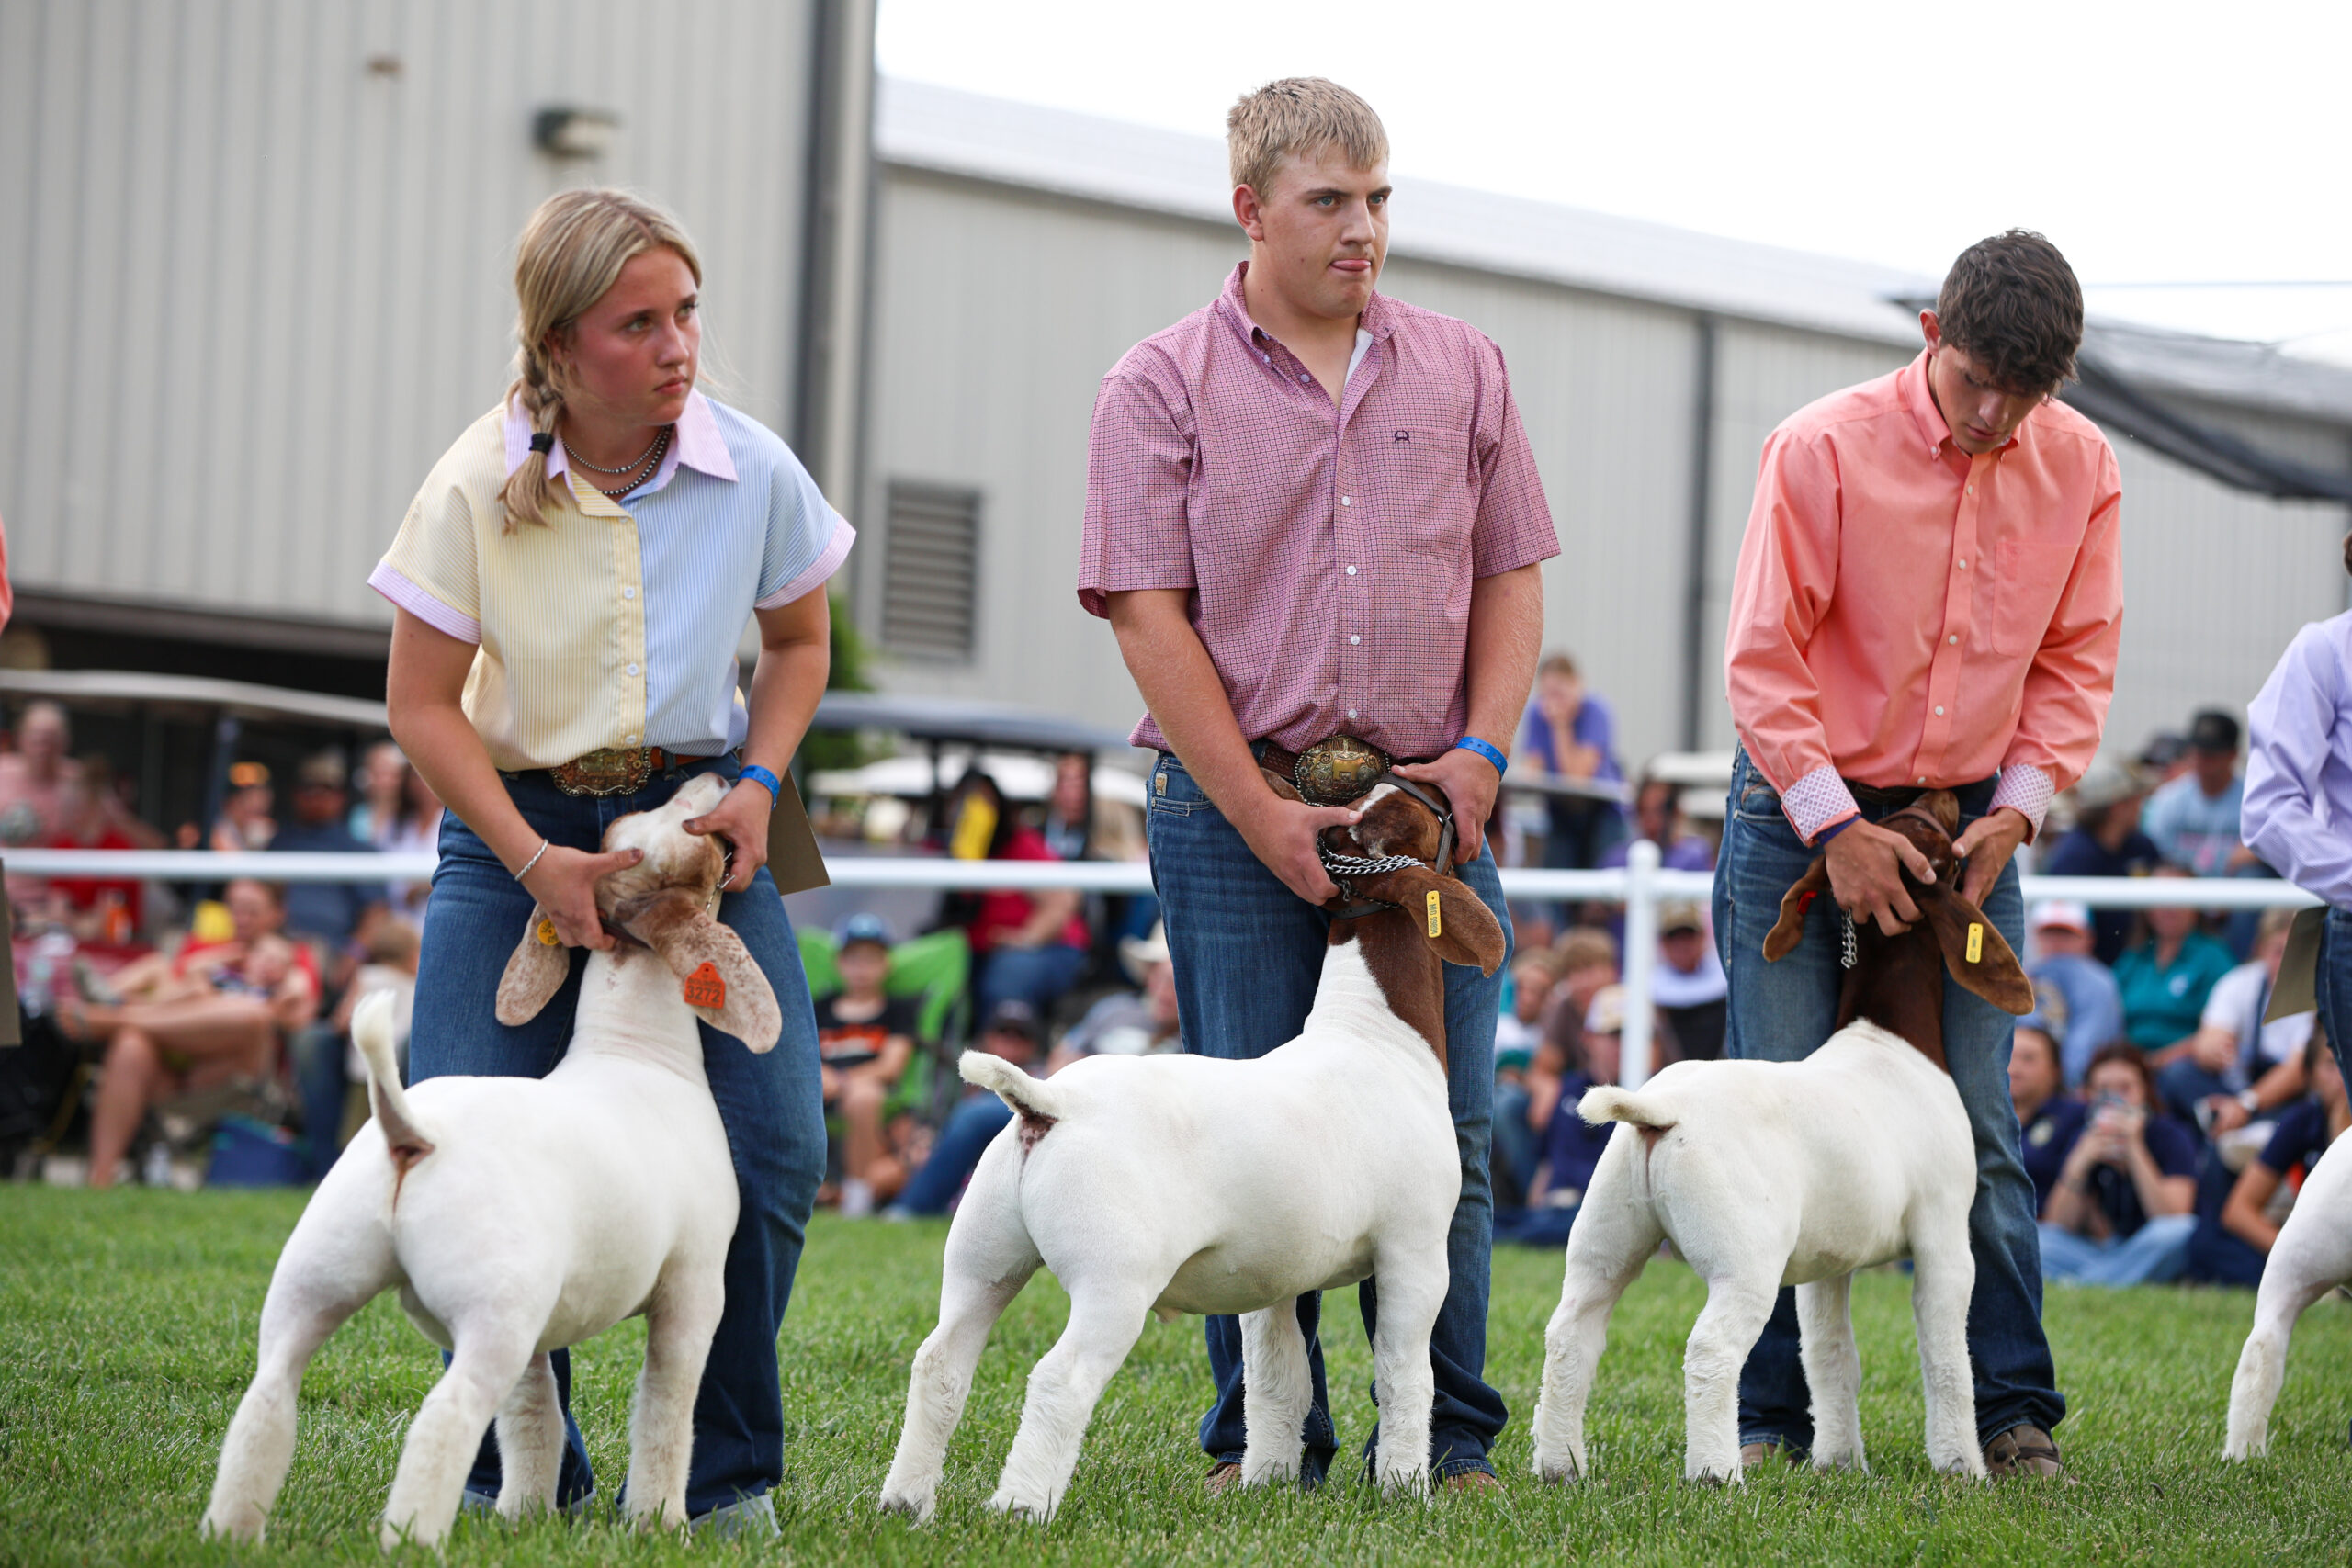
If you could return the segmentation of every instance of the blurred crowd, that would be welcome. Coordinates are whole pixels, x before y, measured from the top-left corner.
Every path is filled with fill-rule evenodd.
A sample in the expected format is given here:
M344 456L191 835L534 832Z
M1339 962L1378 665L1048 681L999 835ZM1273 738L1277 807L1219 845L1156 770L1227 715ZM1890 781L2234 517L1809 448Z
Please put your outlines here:
M2267 1017L2290 918L2205 913L2197 879L2270 874L2239 838L2241 727L2209 709L2127 761L2101 761L2060 805L2032 857L2050 874L2177 879L2179 903L2135 913L2046 901L2030 911L2026 957L2038 1004L2017 1030L2011 1090L2041 1210L2045 1274L2102 1284L2185 1279L2250 1284L2305 1173L2352 1115L2312 1012ZM0 1146L40 1156L52 1177L90 1181L299 1180L317 1176L365 1116L363 1075L346 1037L353 1003L377 988L399 994L402 1047L429 882L169 885L132 878L29 878L7 879L29 1048L0 1065ZM967 1091L952 1068L958 1050L983 1049L1043 1077L1087 1055L1182 1049L1170 963L1151 897L1006 888L949 893L903 931L867 908L800 937L820 1020L832 1173L822 1196L847 1215L944 1213L1009 1113L996 1096ZM0 847L433 852L442 807L392 743L312 753L281 779L257 760L231 766L215 818L164 830L145 818L105 755L75 752L66 712L42 700L27 705L0 752ZM1609 904L1515 906L1518 942L1496 1034L1494 1175L1498 1237L1553 1247L1564 1240L1606 1137L1574 1112L1586 1089L1618 1079L1625 1010L1623 909ZM1557 651L1544 660L1489 836L1505 864L1568 868L1623 866L1634 841L1655 842L1668 868L1711 870L1720 838L1721 793L1623 765L1611 708ZM996 862L1144 859L1143 810L1099 793L1092 758L1059 757L1039 799L1016 799L976 760L937 800L867 813L904 852ZM1657 920L1651 1066L1723 1053L1726 983L1706 908L1669 900Z

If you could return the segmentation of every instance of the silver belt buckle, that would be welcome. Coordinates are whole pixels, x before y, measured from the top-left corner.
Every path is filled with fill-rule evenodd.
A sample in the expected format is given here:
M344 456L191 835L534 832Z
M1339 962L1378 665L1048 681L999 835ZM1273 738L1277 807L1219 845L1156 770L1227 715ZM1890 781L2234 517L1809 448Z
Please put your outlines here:
M1346 805L1367 794L1388 770L1391 761L1385 753L1369 743L1349 735L1333 735L1310 746L1297 755L1293 780L1304 800L1319 807Z

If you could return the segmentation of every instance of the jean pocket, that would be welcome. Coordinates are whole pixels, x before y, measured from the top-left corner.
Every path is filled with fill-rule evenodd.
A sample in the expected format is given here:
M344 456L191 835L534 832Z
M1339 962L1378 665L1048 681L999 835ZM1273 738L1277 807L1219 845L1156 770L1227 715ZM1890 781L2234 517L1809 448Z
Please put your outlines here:
M1751 771L1746 787L1741 791L1735 810L1742 818L1756 822L1770 822L1784 819L1784 814L1780 795L1761 775Z
M1164 758L1155 767L1150 776L1148 811L1154 817L1177 817L1192 815L1196 809L1213 809L1204 794L1185 771L1171 759Z

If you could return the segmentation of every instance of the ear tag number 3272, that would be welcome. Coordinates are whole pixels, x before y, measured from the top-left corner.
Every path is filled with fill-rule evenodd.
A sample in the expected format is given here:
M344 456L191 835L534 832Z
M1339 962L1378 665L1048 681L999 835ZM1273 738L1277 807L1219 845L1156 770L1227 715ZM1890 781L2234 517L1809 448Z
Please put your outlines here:
M1978 923L1972 922L1968 928L1966 942L1966 961L1973 965L1982 961L1984 927Z
M724 1007L726 997L726 983L712 962L705 961L684 979L682 994L685 1002L692 1007L716 1010Z
M1427 928L1429 938L1435 939L1442 934L1440 894L1434 889L1426 894Z

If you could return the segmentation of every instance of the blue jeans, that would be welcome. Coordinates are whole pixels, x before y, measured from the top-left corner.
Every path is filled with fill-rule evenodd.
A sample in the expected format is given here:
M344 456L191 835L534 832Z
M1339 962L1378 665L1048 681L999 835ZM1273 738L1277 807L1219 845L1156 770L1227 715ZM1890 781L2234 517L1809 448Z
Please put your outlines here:
M706 1071L729 1142L739 1187L741 1214L723 1268L726 1302L696 1398L686 1505L692 1516L769 1491L782 1480L783 1415L775 1346L826 1155L815 1022L796 940L775 885L763 868L748 891L723 897L718 917L741 938L775 992L784 1025L775 1050L755 1055L733 1037L702 1025ZM424 934L409 1065L410 1082L451 1075L543 1077L560 1060L569 1041L586 957L574 949L571 976L534 1021L512 1029L494 1021L493 999L505 963L525 929L534 901L469 828L446 814ZM555 843L594 852L607 825L628 813L658 807L695 773L716 770L733 778L737 762L726 756L690 763L653 779L633 794L598 798L564 795L543 772L505 775L509 794L531 827ZM559 1502L567 1506L594 1489L584 1447L568 1411L569 1358L560 1349L552 1357L566 1407L568 1443L559 1477ZM500 1483L494 1433L487 1436L467 1488L494 1495Z
M1011 1109L994 1093L968 1094L948 1116L923 1166L913 1176L894 1206L915 1214L944 1215L992 1140L1013 1117Z
M1315 998L1328 942L1329 917L1291 892L1261 862L1172 755L1162 754L1155 769L1147 828L1153 875L1173 962L1182 1032L1187 1051L1227 1059L1254 1059L1298 1036ZM1490 1134L1494 1032L1509 953L1493 976L1453 964L1445 968L1449 1095L1460 1156L1461 1193L1447 1241L1452 1284L1432 1333L1431 1464L1442 1476L1492 1469L1487 1454L1508 1419L1502 1397L1482 1380L1491 1248ZM1207 1318L1206 1337L1217 1397L1201 1425L1201 1446L1216 1460L1239 1461L1245 1447L1241 1339L1238 1317ZM1320 1481L1337 1450L1318 1336L1319 1293L1300 1296L1297 1312L1309 1351L1313 1397L1306 1430L1305 1480ZM1511 928L1490 852L1483 855L1462 877L1494 913L1509 941ZM1376 1279L1358 1287L1367 1332L1376 1324Z
M2168 1065L2154 1075L2160 1110L2190 1129L2201 1146L2207 1140L2197 1121L2197 1106L2211 1096L2233 1096L2244 1084L2233 1084L2222 1075L2212 1073L2192 1059L2184 1057Z
M2047 1222L2039 1226L2042 1268L2046 1278L2107 1287L2168 1283L2179 1277L2188 1259L2190 1242L2198 1223L2195 1214L2173 1214L2150 1217L2130 1236L2103 1243L2090 1240Z
M1515 1187L1519 1201L1524 1201L1544 1151L1544 1135L1528 1122L1532 1098L1522 1081L1498 1081L1492 1091L1492 1142Z
M1976 1279L1967 1323L1978 1427L1984 1441L2021 1424L2053 1430L2065 1411L2041 1320L2041 1274L2034 1190L2020 1160L2020 1134L2007 1083L2014 1018L1945 978L1945 1048L1951 1073L1970 1120L1978 1156L1978 1185L1969 1221ZM1778 919L1781 898L1815 860L1781 814L1780 797L1742 750L1736 760L1713 896L1713 924L1730 987L1724 1055L1769 1062L1802 1060L1833 1032L1841 985L1839 910L1829 897L1814 901L1799 947L1776 964L1762 958L1763 937ZM1792 1291L1784 1289L1742 1375L1740 1404L1741 1442L1779 1441L1799 1451L1809 1450L1813 1433L1809 1392L1802 1368ZM1983 910L2013 948L2023 949L2023 910L2014 863L1998 878ZM1989 781L1956 791L1964 824L1986 811L1993 787ZM1894 808L1865 805L1863 816L1876 821Z
M1035 948L1000 947L980 957L976 986L982 1027L1001 1001L1017 998L1030 1005L1042 1023L1052 1005L1072 987L1088 957L1084 949L1056 942Z
M2316 980L2318 1012L2331 1047L2348 1081L2352 1081L2352 908L2331 908L2323 924Z

